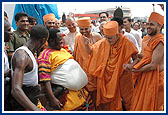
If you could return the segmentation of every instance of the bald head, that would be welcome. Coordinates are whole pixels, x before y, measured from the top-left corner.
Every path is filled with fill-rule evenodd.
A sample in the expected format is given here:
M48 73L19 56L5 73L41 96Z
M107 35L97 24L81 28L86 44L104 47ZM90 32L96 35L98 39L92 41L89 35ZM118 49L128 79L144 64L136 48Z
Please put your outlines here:
M68 28L71 33L77 32L76 31L76 24L75 20L71 17L70 17L68 18L67 18L65 22L65 26Z
M65 22L65 23L69 21L75 21L72 17L68 17Z

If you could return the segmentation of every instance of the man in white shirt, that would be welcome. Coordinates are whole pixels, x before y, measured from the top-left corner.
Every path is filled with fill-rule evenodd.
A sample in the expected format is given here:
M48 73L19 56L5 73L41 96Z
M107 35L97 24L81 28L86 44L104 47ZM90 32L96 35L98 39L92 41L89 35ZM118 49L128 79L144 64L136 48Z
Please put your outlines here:
M125 37L126 36L130 41L134 42L133 43L137 48L139 52L140 52L138 44L135 37L131 34L125 31L125 29L123 29L123 22L122 18L118 17L114 17L110 20L113 21L117 21L119 25L119 29L120 33L123 33Z
M67 30L63 32L65 34L64 39L66 45L69 45L73 53L74 50L75 40L76 35L79 33L79 28L78 30L77 25L75 21L72 17L68 18L67 18L65 22L65 26L68 28Z
M133 29L138 32L141 38L142 38L142 31L140 29L140 23L138 22L134 22L133 25Z
M141 51L142 43L142 39L138 32L137 32L133 29L131 27L131 19L128 17L124 17L123 20L123 25L124 23L123 29L124 27L125 31L133 35L136 39L138 44L139 49L139 53Z
M124 32L124 36L127 36L128 39L133 42L135 46L136 46L140 54L140 51L136 38L131 34L127 32Z

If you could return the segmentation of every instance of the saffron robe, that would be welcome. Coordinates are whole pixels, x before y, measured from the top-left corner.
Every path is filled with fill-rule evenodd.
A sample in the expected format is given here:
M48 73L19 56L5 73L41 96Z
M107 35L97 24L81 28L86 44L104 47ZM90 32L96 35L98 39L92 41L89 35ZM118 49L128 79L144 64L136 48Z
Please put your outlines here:
M136 80L136 84L134 93L131 106L131 110L134 111L158 111L163 110L164 100L164 71L159 72L159 65L157 65L157 70L145 72L139 72L134 74L134 79ZM164 44L164 35L162 34L158 34L150 40L151 37L149 36L148 35L144 37L143 42L143 56L140 62L135 65L134 68L137 69L138 69L145 65L150 63L152 59L152 55L153 51L157 45L161 42Z
M133 81L132 81L130 73L124 71L123 66L123 64L128 64L133 54L139 53L135 45L122 34L119 34L120 38L119 39L115 45L110 45L108 41L105 38L99 41L92 46L92 52L88 65L87 71L93 76L97 78L97 98L96 102L97 110L102 110L117 111L122 110L121 96L127 103L130 103L132 97L133 91ZM120 81L125 79L125 75L129 78L128 82ZM128 86L127 90L123 87L127 87ZM129 99L127 97L128 95Z
M75 44L74 53L73 55L75 60L79 63L82 68L86 73L88 77L88 83L86 87L88 91L95 91L96 89L96 78L92 77L91 76L87 71L87 68L90 55L88 53L85 48L85 44L84 43L82 34L79 33L79 35L78 33L75 39ZM93 45L89 43L90 48L91 46Z

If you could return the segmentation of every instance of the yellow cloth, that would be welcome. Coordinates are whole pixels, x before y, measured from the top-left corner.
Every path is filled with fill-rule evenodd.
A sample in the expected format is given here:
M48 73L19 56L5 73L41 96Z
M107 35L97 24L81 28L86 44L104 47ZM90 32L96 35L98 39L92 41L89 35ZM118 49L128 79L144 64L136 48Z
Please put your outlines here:
M84 89L83 88L80 92L80 89L79 91L75 91L69 90L69 94L68 92L66 99L67 101L63 108L62 107L61 111L70 111L78 109L79 106L82 106L85 101L86 96L87 98L88 96L88 92ZM84 92L84 96L85 98L83 98L83 96L81 92L82 91Z
M53 70L54 72L55 68L67 61L68 59L72 59L74 57L64 49L63 48L60 50L56 50L48 48L43 50L38 58L39 70L39 77L40 81L46 81L51 80L51 76L50 76ZM79 107L83 106L86 97L86 101L90 102L91 104L91 99L87 97L89 96L87 91L85 89L81 89L84 93L84 98L80 91L75 91L69 90L68 94L65 96L66 100L66 102L64 106L61 110L64 111L76 110ZM87 100L88 99L90 100Z
M38 103L37 107L43 111L47 111L41 103L39 99L38 102Z

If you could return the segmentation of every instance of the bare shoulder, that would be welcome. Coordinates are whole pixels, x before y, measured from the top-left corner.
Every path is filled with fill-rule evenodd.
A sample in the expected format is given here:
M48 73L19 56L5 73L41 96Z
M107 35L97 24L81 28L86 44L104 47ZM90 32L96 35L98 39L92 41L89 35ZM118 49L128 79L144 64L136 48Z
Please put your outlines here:
M92 34L93 38L97 40L97 41L102 39L102 37L99 33L95 32L92 32Z
M21 50L17 50L14 54L12 61L12 65L15 67L22 67L22 68L27 66L29 62L29 57L27 53L26 54L25 50L19 49Z
M164 44L161 42L159 42L157 46L156 46L154 50L157 50L158 52L163 51L164 53Z
M100 34L96 32L92 32L92 35L95 36L102 36Z

